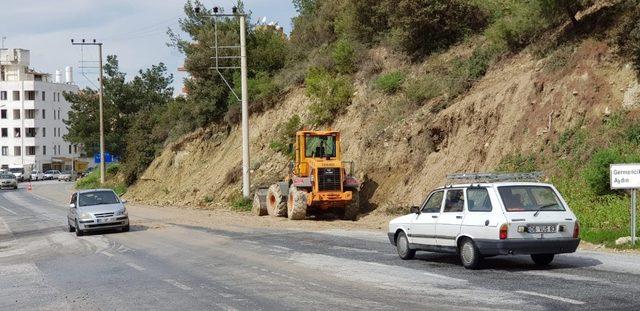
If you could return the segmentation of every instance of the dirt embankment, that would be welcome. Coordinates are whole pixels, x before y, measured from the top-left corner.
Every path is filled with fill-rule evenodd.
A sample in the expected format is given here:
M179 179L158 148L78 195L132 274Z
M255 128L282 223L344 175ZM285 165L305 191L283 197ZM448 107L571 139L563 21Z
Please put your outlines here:
M372 88L363 74L356 75L356 92L352 103L344 114L337 117L332 127L342 132L345 160L354 160L362 185L363 198L367 203L364 212L377 219L391 213L399 206L418 204L430 189L443 183L447 173L494 170L504 157L515 152L545 153L562 132L584 120L583 127L601 123L604 116L624 106L631 108L638 103L637 79L630 65L619 62L611 48L604 42L587 39L562 52L538 59L526 51L498 63L465 94L452 101L445 109L435 112L434 107L444 100L439 98L420 105L409 103L398 96L386 96ZM159 205L180 205L198 207L226 207L225 202L232 195L240 191L241 139L239 127L227 128L212 127L195 132L168 146L152 164L141 179L126 195L130 200ZM287 159L269 148L278 124L297 113L305 120L310 102L302 88L295 88L287 93L279 105L264 113L251 116L251 172L253 186L267 185L284 176L287 168ZM453 53L465 54L470 47L458 46L446 54L431 58L424 63L410 66L399 61L380 49L371 51L369 57L376 58L384 65L383 72L403 68L412 75L421 75L433 64L442 61Z

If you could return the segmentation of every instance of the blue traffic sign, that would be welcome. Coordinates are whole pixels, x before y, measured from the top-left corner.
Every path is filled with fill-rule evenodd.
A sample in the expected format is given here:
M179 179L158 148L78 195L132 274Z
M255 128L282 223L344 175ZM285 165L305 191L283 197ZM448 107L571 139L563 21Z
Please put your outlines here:
M105 163L109 163L113 162L113 158L111 154L107 152L105 152ZM94 163L100 163L100 153L96 153L95 155L94 153Z

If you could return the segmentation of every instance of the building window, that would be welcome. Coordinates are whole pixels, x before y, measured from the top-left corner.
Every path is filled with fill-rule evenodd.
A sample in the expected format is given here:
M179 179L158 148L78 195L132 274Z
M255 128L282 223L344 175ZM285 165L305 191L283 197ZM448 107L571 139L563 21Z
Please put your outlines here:
M29 156L34 156L36 153L36 147L34 146L27 146L26 149L26 155Z
M0 100L7 100L7 91L0 91Z
M25 91L25 100L31 100L31 101L35 100L36 96L36 92L34 91Z
M42 146L43 154L44 155L46 155L46 150L47 152L46 146Z
M68 147L68 153L71 154L72 154L72 147L70 144Z
M42 137L46 137L46 128L43 127L42 130Z
M25 109L25 119L35 119L36 114L36 110L34 109Z
M14 128L14 137L18 138L21 137L21 129L19 128Z
M19 146L15 146L14 149L14 156L21 156L21 147Z
M46 111L44 108L42 111L42 119L46 119Z
M15 101L19 101L20 99L20 91L13 91L12 98Z
M2 128L1 131L1 137L8 137L8 129L6 128Z
M25 131L25 136L31 138L36 137L37 132L36 129L37 128L26 128Z
M42 91L41 95L42 101L45 101L46 99L46 92L44 91Z
M7 119L7 111L6 109L2 109L1 111L0 109L0 118L3 119Z
M74 153L77 154L78 152L78 146L76 145L74 145Z
M19 120L20 118L20 110L18 109L14 109L13 112L13 119L15 120Z
M2 156L7 156L8 154L8 146L2 146L2 153L1 151Z

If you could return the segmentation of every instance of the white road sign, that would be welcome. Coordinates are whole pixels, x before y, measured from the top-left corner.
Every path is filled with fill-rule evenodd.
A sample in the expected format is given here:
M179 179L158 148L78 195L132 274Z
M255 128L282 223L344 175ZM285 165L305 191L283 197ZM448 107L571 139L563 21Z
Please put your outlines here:
M640 189L640 164L610 164L610 181L611 189Z

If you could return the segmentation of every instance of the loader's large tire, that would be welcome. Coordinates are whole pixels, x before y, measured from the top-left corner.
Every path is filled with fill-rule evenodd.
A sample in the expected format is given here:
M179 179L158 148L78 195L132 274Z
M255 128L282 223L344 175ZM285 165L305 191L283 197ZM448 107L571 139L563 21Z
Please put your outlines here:
M252 208L252 213L258 216L263 216L268 214L267 209L266 201L267 199L268 189L267 189L261 188L263 189L257 189L255 194L254 197Z
M307 210L307 194L305 191L297 189L296 187L292 185L289 190L288 198L287 203L287 217L291 220L302 220L306 218Z
M359 191L356 189L345 189L351 191L352 191L352 199L350 203L345 206L343 215L343 219L345 220L349 220L356 221L359 213L360 211L360 200Z
M273 184L268 191L266 203L267 203L267 211L269 215L276 217L285 217L287 214L286 198L279 184Z

